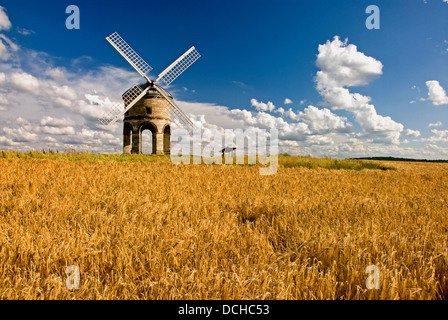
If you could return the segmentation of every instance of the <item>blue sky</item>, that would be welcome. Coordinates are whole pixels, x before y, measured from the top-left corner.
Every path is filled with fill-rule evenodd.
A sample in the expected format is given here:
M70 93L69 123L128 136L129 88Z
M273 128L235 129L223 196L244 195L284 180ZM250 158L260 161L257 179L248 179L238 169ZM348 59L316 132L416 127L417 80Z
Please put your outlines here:
M154 69L151 74L154 78L174 60L194 44L202 57L169 87L179 105L196 121L200 121L207 128L276 128L280 130L280 150L294 154L340 157L386 155L425 158L448 158L448 102L443 90L448 88L448 2L443 0L363 0L263 1L14 1L0 1L1 7L10 24L0 24L1 43L5 49L0 57L0 149L26 150L43 148L89 150L93 152L121 152L121 123L108 131L97 127L96 115L108 100L117 101L121 93L140 80L138 75L104 38L116 30ZM72 4L79 6L81 30L67 30L65 8ZM377 5L380 10L380 30L368 30L364 24L368 16L365 12L367 5ZM357 94L363 102L355 105L347 100ZM287 98L293 103L284 104Z

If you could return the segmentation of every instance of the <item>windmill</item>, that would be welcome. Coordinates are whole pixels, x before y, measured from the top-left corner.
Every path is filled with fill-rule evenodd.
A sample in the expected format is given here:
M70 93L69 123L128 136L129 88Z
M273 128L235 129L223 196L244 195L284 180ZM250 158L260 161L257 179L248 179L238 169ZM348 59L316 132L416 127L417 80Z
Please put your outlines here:
M135 85L124 93L122 96L124 104L118 104L114 105L103 115L99 119L100 123L106 127L110 127L124 116L123 133L123 153L141 153L142 147L142 131L148 129L153 133L153 153L169 153L170 129L171 121L175 122L177 126L186 128L190 131L193 127L193 123L175 103L170 93L160 86L156 84L161 80L168 86L197 60L201 57L194 46L182 55L160 74L156 80L151 80L148 75L152 69L122 38L117 32L105 38L131 65L147 82Z

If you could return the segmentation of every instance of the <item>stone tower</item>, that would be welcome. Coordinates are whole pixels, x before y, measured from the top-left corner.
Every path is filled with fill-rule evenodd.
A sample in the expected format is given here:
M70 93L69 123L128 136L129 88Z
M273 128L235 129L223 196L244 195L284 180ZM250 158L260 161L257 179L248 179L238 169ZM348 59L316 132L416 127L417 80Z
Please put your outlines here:
M150 130L152 134L152 154L170 154L170 136L171 132L170 105L167 101L160 96L156 89L150 88L147 94L125 114L123 126L123 154L142 154L142 132L145 130ZM172 96L167 91L159 87L171 100ZM149 84L139 86L145 87Z

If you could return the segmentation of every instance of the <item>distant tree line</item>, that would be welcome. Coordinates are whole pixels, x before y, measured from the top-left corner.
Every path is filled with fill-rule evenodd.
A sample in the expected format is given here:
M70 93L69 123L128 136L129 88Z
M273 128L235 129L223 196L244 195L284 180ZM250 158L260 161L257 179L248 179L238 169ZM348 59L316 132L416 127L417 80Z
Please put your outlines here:
M448 160L439 160L419 159L405 158L387 157L363 157L359 158L353 158L351 159L358 160L372 160L391 161L396 161L415 162L424 162L443 163L448 163Z

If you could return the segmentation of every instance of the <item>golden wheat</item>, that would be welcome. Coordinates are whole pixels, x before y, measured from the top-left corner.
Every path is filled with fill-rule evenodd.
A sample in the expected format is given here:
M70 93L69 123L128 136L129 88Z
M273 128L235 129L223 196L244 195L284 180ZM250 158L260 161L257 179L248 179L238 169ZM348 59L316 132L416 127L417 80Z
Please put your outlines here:
M140 163L124 162L90 163L79 161L0 159L0 299L448 299L448 164L392 163L398 170L336 170L280 167L276 175L260 176L258 166L190 165L172 165L168 163ZM70 265L79 266L81 274L80 290L67 290L65 268ZM380 290L366 290L366 267L377 264L380 271Z

